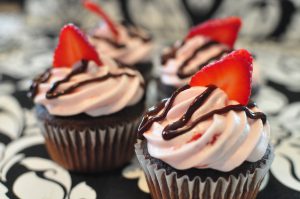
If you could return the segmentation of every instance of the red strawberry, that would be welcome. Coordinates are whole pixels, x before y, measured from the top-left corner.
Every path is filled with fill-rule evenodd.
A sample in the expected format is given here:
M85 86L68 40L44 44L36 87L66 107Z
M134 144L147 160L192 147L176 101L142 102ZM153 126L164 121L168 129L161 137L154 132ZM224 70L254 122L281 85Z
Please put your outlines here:
M91 0L82 0L82 2L85 8L101 17L106 22L114 36L117 39L119 35L119 33L115 25L108 15L107 15L101 7L95 3L90 1Z
M202 137L202 133L200 133L193 135L193 137L186 143L190 143L197 140Z
M232 48L233 48L235 42L242 22L240 18L238 17L228 17L226 18L209 20L196 26L192 28L191 29L186 37L186 39L188 39L198 35L201 35L206 36L214 40L227 45Z
M89 43L83 32L73 24L68 24L63 27L60 33L59 40L58 44L55 50L53 64L54 67L70 67L78 61L83 60L92 60L99 65L103 65L102 64L96 51L93 46Z
M247 50L241 49L232 52L220 60L208 65L203 68L193 76L190 82L190 86L203 86L214 85L220 88L226 92L229 98L229 99L238 101L240 104L247 105L251 92L252 60L252 56Z

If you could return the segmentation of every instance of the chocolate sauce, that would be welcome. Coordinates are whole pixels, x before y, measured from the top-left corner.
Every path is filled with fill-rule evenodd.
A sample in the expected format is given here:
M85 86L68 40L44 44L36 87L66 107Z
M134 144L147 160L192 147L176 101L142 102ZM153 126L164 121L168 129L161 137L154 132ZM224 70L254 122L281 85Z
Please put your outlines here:
M33 99L36 95L38 91L38 86L39 84L47 82L50 78L51 75L50 70L52 68L48 68L45 72L33 80L31 85L29 89L28 96L29 98Z
M187 66L189 62L195 58L199 52L204 51L209 48L215 45L217 45L220 43L219 42L211 40L210 40L195 50L192 55L185 60L179 67L178 71L177 72L177 76L182 79L184 79L190 77L205 66L211 62L219 59L225 54L229 53L233 50L231 49L224 49L216 55L200 65L194 70L187 73L184 73L184 70ZM179 47L173 46L169 52L161 57L161 64L164 65L166 64L169 59L174 58L176 57L176 53L184 43L182 43Z
M186 125L191 118L194 112L203 105L206 100L208 99L211 94L217 87L215 86L209 86L205 91L196 97L187 110L180 119L171 124L168 125L164 128L163 133L162 135L165 140L169 140L169 139L173 138L174 135L178 136L179 134L170 133L172 132L176 129L178 129Z
M146 37L148 36L144 36L138 33L138 31L135 27L135 29L128 29L128 34L130 37L137 38L141 39L144 43L150 42L152 39L150 36Z
M128 68L136 71L138 69L133 65L127 64L119 60L115 59L114 60L120 68Z
M164 140L169 140L186 133L192 129L198 124L206 120L210 119L213 115L218 114L220 115L225 114L232 110L237 112L244 111L246 114L246 116L252 119L261 119L264 125L266 122L266 115L261 112L254 112L249 108L254 108L255 104L251 102L246 106L240 104L236 105L231 105L218 109L214 110L203 115L198 118L194 121L188 125L187 124L196 110L203 105L206 100L208 99L211 94L217 87L211 85L202 93L198 96L194 100L180 119L171 124L167 125L162 132L162 136ZM138 134L140 138L143 138L142 134L147 131L151 127L153 123L164 119L170 110L177 95L184 90L191 88L188 86L184 86L176 91L166 103L167 104L163 107L160 105L152 109L150 113L148 112L143 119L143 121L140 126L138 130ZM163 110L162 114L158 116L153 115Z
M126 29L129 36L133 38L137 38L141 39L144 43L150 42L152 39L152 37L148 36L144 36L139 33L139 29L131 24L125 23L121 23L128 29ZM119 43L116 41L106 37L94 35L93 34L92 38L99 40L105 41L106 42L115 48L119 49L124 48L126 48L126 44Z
M60 91L56 91L59 86L63 83L68 82L73 76L86 72L86 71L88 67L88 62L84 60L74 65L73 70L63 79L54 83L51 87L46 93L46 98L49 99L53 99L63 95L65 95L72 92L76 89L80 87L91 83L104 81L110 78L117 78L122 76L135 77L136 77L136 75L124 72L123 73L115 74L109 73L103 76L90 79L86 80L76 83L65 89ZM33 82L30 88L30 90L29 94L31 98L34 98L37 93L38 88L37 90L39 84L42 83L47 82L51 76L51 73L49 68L47 71L35 80ZM145 87L144 83L140 83L143 88Z
M179 123L176 127L178 128L174 128L173 124L166 126L164 130L162 135L165 140L169 140L176 137L181 135L184 134L192 129L198 124L206 120L210 119L213 115L217 114L220 115L228 113L230 111L238 111L236 112L244 111L249 118L254 119L261 119L264 125L266 121L266 116L264 113L260 112L255 112L251 111L248 107L239 104L237 105L230 105L223 108L214 110L200 117L196 120L190 124L184 127L183 127L186 123L183 122Z
M216 55L212 57L208 60L200 65L194 70L191 71L187 73L184 73L184 69L188 66L188 63L196 57L198 53L205 50L214 45L218 44L217 42L211 41L209 42L195 50L193 54L181 64L177 72L177 76L182 79L184 79L190 77L205 66L209 64L209 63L213 61L218 60L225 54L227 54L231 52L233 50L229 49L224 49L221 51Z
M128 73L115 74L109 73L108 74L104 76L91 79L90 79L74 84L68 88L64 90L55 92L57 91L54 90L56 89L52 89L53 87L46 93L46 97L47 99L51 99L56 98L60 96L65 95L72 92L79 87L83 86L90 83L99 82L104 81L110 78L117 78L125 75L126 76L130 77L134 77L136 76Z
M125 48L126 46L127 45L118 43L115 41L111 39L104 37L93 35L92 38L95 39L104 41L111 45L115 48L122 49L120 48Z
M136 26L133 24L129 23L125 21L122 21L121 24L127 28L127 32L129 36L133 38L137 38L141 39L144 43L150 42L152 39L152 37L150 36L143 35L140 33L140 29Z
M138 135L141 139L143 137L142 134L149 129L154 122L156 122L160 121L164 119L171 108L176 97L179 93L191 87L189 85L185 85L174 92L171 97L167 100L164 100L159 104L155 107L151 109L145 114L143 118L141 123L138 128ZM164 110L161 114L157 115L156 114L163 110L164 108Z
M165 54L162 55L161 60L161 65L165 65L169 59L174 58L176 57L176 53L180 48L181 47L186 43L184 41L179 44L181 45L176 46L176 44L172 46L169 52Z
M253 108L257 106L256 103L251 100L250 100L248 104L247 105L248 108Z

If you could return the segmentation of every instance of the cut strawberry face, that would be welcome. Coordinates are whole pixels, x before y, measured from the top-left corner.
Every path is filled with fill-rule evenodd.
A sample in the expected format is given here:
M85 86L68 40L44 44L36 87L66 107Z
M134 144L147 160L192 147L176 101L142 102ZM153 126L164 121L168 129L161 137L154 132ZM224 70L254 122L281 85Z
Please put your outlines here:
M101 61L96 51L93 46L89 43L87 39L81 30L74 25L72 24L68 24L63 27L60 33L59 40L58 44L55 50L53 64L54 67L71 67L77 62L81 60L90 60L94 61L98 66L102 65Z
M238 17L226 17L228 18L219 19L215 19L209 20L196 26L192 28L186 37L186 39L189 39L194 37L198 35L200 35L208 37L213 40L224 44L230 46L232 49L237 38L238 33L242 23L240 18Z
M193 76L190 82L190 86L203 86L214 85L218 87L227 93L229 99L234 100L238 102L243 105L245 105L248 103L251 92L252 69L252 56L247 50L241 49L232 52L220 60L208 65L203 68Z
M118 39L119 34L118 30L115 25L113 21L110 18L104 11L100 6L93 2L89 0L82 0L82 2L85 8L101 17L107 24L109 28L113 34L116 40L117 39Z

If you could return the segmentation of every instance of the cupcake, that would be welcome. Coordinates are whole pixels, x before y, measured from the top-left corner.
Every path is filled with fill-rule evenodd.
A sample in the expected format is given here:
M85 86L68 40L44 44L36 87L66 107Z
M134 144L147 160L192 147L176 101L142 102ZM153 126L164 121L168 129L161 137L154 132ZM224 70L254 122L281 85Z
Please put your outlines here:
M91 42L95 47L98 53L101 54L103 53L107 55L116 60L124 65L128 65L136 67L147 80L150 78L152 67L151 57L152 55L153 43L151 35L144 29L127 22L117 23L113 22L108 16L101 8L100 6L88 0L84 0L83 3L85 8L100 16L103 20L105 21L92 31L89 38Z
M158 83L159 99L169 97L177 89L188 83L193 75L204 66L211 62L218 60L223 56L233 51L234 45L238 35L241 25L241 19L237 17L226 17L228 18L213 19L205 22L191 29L183 41L178 41L172 46L165 49L164 50L161 57L160 75L160 79Z
M53 160L65 168L72 171L89 173L90 172L100 172L115 169L125 164L131 159L134 152L134 144L136 140L136 131L140 116L144 110L144 81L140 73L134 69L119 65L114 61L107 57L103 56L100 58L95 50L80 30L72 24L64 26L61 31L58 45L55 51L54 56L53 67L47 70L33 81L29 94L35 104L36 112L44 136L47 149L49 154Z
M170 98L164 100L146 113L138 129L139 140L135 146L137 157L145 173L150 192L153 199L177 198L182 199L190 198L213 199L236 199L255 198L258 192L261 183L270 166L273 159L273 150L270 144L270 129L266 117L253 102L248 102L251 90L252 56L245 50L237 50L227 55L217 62L207 65L194 75L189 83L175 91Z

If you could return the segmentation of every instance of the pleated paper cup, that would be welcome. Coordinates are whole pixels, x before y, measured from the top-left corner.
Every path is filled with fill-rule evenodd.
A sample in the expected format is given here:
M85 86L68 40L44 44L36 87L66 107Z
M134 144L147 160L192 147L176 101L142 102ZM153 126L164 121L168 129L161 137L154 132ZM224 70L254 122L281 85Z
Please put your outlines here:
M51 158L60 165L71 171L78 172L88 173L101 172L115 169L122 166L131 160L134 152L134 144L136 141L136 130L138 125L139 119L132 120L134 121L120 123L114 126L103 126L96 128L87 126L78 130L75 126L73 127L69 125L65 126L61 124L50 124L49 122L40 120L40 124L45 140L47 150Z
M269 169L273 159L273 149L270 147L270 152L267 158L259 168L257 168L252 172L249 171L244 174L239 174L238 176L230 175L227 179L220 177L215 181L209 177L202 179L201 176L197 176L191 179L186 175L179 177L175 171L169 173L163 168L158 168L156 164L150 162L150 160L145 158L143 151L142 142L139 140L135 147L136 154L141 166L145 173L146 178L152 198L153 199L225 199L255 199L261 183Z

